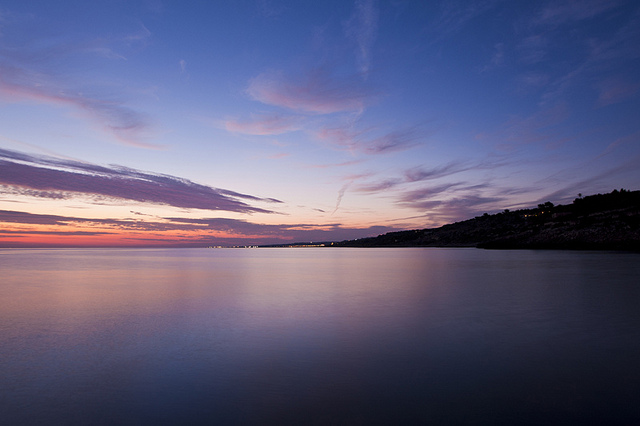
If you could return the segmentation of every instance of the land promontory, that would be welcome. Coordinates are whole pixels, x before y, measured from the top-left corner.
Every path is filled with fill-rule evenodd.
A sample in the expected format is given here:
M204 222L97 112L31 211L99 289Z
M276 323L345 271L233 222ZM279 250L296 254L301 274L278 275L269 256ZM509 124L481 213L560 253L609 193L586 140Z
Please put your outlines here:
M640 191L631 191L623 189L606 194L600 194L577 198L569 205L555 205L550 202L540 204L535 208L511 211L507 210L494 214L485 214L471 219L442 226L438 228L392 232L375 237L331 243L335 247L474 247L493 249L562 249L595 250L627 250L640 251Z

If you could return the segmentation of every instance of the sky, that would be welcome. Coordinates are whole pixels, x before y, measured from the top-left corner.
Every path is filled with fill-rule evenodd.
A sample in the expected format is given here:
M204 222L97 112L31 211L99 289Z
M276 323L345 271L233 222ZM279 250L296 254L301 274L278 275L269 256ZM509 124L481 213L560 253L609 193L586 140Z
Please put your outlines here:
M121 0L71 1L3 0L0 4L0 247L249 245L353 239L399 230L435 227L487 213L533 207L542 202L569 203L576 197L620 189L640 190L640 2L615 0L485 1L288 1L266 0L208 1Z

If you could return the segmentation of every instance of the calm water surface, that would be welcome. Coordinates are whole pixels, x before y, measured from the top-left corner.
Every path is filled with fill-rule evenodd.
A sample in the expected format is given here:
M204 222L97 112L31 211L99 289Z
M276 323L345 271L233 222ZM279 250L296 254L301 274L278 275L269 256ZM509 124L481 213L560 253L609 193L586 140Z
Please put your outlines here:
M528 424L640 424L640 254L624 253L539 251L489 251L469 249L220 249L0 250L0 410L3 425L162 424Z

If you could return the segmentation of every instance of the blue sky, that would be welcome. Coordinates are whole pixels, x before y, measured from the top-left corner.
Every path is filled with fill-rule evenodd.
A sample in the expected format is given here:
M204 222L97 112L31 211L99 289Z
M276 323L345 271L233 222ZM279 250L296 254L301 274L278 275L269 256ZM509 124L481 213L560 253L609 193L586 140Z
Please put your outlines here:
M8 1L0 6L0 246L47 245L248 244L357 238L393 230L433 227L489 212L534 206L540 202L568 203L581 194L640 188L640 4L632 1L446 1L434 2L390 1L283 2L277 1Z

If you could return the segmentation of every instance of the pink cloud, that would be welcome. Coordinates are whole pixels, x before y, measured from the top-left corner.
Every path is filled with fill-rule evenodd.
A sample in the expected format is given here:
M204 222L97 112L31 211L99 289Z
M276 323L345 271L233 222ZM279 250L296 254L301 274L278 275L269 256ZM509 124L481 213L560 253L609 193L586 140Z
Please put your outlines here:
M632 83L627 81L617 80L608 80L601 85L598 103L601 106L611 105L622 101L635 95L640 87L640 83Z
M16 72L6 73L7 67L0 67L0 94L6 99L13 101L30 101L58 106L70 106L88 114L92 121L96 122L106 131L114 136L123 143L143 148L159 149L161 146L144 141L144 136L150 129L149 121L144 115L124 105L120 102L84 96L80 94L75 94L55 87L51 85L44 85L36 81L23 81L29 79L28 73ZM4 77L13 75L20 78L10 80Z
M279 153L268 156L267 158L276 160L279 159L285 158L290 156L290 154L288 153Z
M252 135L276 135L294 131L300 129L301 125L299 117L291 116L271 115L267 116L255 116L252 114L251 120L241 120L229 119L224 122L225 129L230 132Z
M362 162L361 160L349 160L351 161L340 162L342 163L326 164L316 164L308 166L309 168L322 169L332 168L339 167L344 167L353 165L358 164ZM366 175L353 175L356 177L348 177L347 180L350 179L359 178L364 176Z
M359 79L352 77L339 77L331 74L323 68L316 68L310 72L304 73L297 77L287 76L280 72L269 72L261 74L251 80L246 92L254 99L263 103L281 107L296 111L318 114L329 114L339 112L347 112L362 111L368 103L372 101L373 93Z
M156 149L161 147L146 141L153 127L146 115L126 105L123 101L112 96L112 86L107 96L100 88L76 79L70 80L66 76L67 67L60 64L90 63L97 56L101 58L121 60L126 58L113 50L112 46L117 45L125 49L143 46L151 34L143 25L140 31L124 37L112 37L90 41L52 40L35 40L21 45L13 46L6 44L0 47L0 99L12 102L33 102L60 107L71 107L81 112L101 129L123 143L139 147Z

